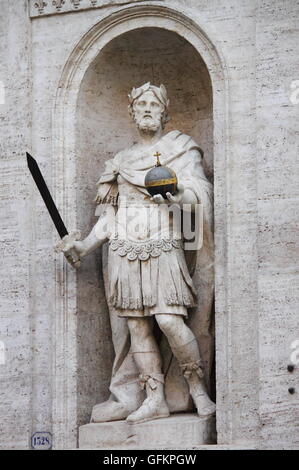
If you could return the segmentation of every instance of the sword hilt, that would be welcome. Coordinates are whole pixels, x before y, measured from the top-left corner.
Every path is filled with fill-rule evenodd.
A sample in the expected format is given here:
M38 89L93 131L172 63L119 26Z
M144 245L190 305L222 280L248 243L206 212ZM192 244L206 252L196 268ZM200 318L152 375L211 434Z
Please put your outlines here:
M72 249L68 252L70 253L70 257L69 259L69 255L65 255L67 260L71 265L77 269L79 268L81 264L81 260L80 258L74 249Z
M70 265L76 268L79 268L81 264L81 260L76 251L73 247L74 242L80 240L81 236L81 235L80 231L76 231L72 233L65 235L60 242L55 246L55 250L57 253L62 252L63 252Z

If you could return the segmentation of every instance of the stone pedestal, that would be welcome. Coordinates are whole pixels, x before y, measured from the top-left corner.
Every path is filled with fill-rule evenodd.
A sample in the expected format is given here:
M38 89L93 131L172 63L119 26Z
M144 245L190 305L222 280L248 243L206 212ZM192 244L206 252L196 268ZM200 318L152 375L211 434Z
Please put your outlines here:
M92 423L79 427L79 449L85 449L90 448L97 449L168 449L191 448L206 444L213 444L216 442L215 425L215 417L200 418L195 414L188 413L184 414L175 414L167 418L159 419L135 425L127 424L125 420L105 423Z

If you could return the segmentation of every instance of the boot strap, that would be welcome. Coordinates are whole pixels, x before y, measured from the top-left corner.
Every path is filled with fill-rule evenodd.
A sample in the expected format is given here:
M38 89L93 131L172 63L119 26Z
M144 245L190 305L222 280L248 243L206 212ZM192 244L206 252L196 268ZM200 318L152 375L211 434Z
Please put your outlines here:
M190 378L193 372L196 372L199 377L199 378L203 378L204 376L203 368L201 360L199 360L197 361L191 362L183 364L180 364L180 366L183 372L183 374L186 379Z
M153 373L149 375L145 374L141 374L140 373L139 378L141 389L145 389L146 388L146 384L148 383L151 389L154 390L157 388L157 383L155 382L159 382L163 384L164 384L164 378L163 374Z

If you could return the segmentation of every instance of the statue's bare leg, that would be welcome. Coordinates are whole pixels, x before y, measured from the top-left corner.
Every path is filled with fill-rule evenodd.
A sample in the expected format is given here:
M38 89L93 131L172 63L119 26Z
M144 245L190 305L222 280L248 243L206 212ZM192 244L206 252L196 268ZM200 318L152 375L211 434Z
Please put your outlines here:
M146 389L147 397L139 409L131 414L127 417L127 423L134 424L150 420L169 416L169 412L164 393L164 379L161 368L161 358L157 344L153 335L151 318L139 317L141 318L128 318L128 326L131 338L131 350L138 369L140 372L140 378L141 386Z
M186 325L182 316L178 315L164 314L156 315L156 319L161 329L166 336L172 350L182 369L189 386L190 392L198 412L199 416L209 416L215 412L215 405L209 398L204 380L202 367L198 345L195 337L190 328Z

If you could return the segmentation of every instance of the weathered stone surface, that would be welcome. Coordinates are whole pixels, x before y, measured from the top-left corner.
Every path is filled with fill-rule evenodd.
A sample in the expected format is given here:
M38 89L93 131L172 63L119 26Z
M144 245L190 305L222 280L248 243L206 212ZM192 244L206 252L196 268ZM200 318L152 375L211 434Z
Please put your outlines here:
M298 251L299 247L298 228L298 179L299 175L298 160L299 141L298 136L298 102L291 97L294 90L291 86L298 77L297 71L299 66L297 32L299 8L297 3L278 1L274 3L268 0L260 3L257 18L257 122L258 128L257 141L258 195L258 254L259 274L258 281L259 303L259 323L260 391L259 408L261 427L261 445L270 448L280 447L287 448L299 448L299 421L298 392L293 395L288 393L288 387L298 387L298 364L293 373L287 372L287 365L291 363L292 343L299 339L298 317L299 303Z
M118 421L107 423L101 423L97 424L93 423L79 427L79 448L110 449L169 449L182 448L196 446L203 444L212 444L216 441L214 432L215 426L214 418L205 419L199 417L194 414L179 414L169 417L135 425L128 424L124 421Z
M0 273L1 295L0 328L0 339L5 345L5 362L0 364L0 448L28 448L32 418L32 326L30 312L33 307L30 298L31 285L30 281L31 219L28 205L30 196L30 189L25 174L26 170L25 151L30 145L30 113L31 91L30 54L30 24L26 1L1 2L0 29L0 77L5 95L0 105L0 146L1 168L0 203L1 225L1 261Z

